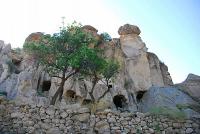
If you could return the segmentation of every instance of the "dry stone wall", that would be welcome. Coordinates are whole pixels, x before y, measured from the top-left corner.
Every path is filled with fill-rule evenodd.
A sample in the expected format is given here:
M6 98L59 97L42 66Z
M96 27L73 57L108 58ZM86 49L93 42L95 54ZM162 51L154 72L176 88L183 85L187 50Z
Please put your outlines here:
M128 134L156 134L160 133L165 134L200 134L200 121L192 119L180 120L176 120L168 118L165 116L158 116L152 115L148 113L144 114L139 112L133 113L114 111L107 109L102 112L98 112L94 114L91 114L89 109L85 107L79 108L62 109L54 106L45 106L23 105L17 106L13 103L5 101L0 103L0 133L3 134L7 133L12 134L23 134L27 133L32 134L66 134L70 133L75 134L79 133L83 134L85 133L89 134L98 133L103 134L107 133L116 134Z

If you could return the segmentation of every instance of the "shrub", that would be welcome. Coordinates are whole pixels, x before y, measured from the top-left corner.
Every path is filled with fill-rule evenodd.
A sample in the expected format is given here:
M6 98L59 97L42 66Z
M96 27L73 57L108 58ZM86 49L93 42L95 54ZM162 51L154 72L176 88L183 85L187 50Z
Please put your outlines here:
M112 39L110 35L106 32L104 32L99 35L102 37L103 41L111 41Z
M22 50L22 49L18 47L13 49L15 53L20 54Z
M196 104L177 104L176 106L179 110L190 109L191 109L197 112L200 112L200 105Z
M163 115L168 117L172 119L180 120L184 120L186 117L186 115L181 111L175 108L163 107L153 107L150 109L150 113L153 115L160 116L158 115Z

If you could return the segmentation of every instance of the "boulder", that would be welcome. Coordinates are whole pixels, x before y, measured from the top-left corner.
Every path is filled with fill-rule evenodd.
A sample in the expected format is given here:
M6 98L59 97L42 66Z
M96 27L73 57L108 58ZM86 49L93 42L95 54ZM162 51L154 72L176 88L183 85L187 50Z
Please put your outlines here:
M108 123L108 122L102 120L102 121L97 122L95 126L95 130L99 133L106 133L110 132L110 127Z
M118 34L121 35L134 34L135 34L139 35L141 32L139 28L140 27L138 27L134 25L126 24L122 26L121 26L118 31Z
M41 38L44 34L40 32L35 32L37 33L31 33L25 40L25 42L36 42L41 40Z
M88 113L81 113L83 114L78 114L73 117L74 119L79 121L82 122L87 122L89 120L90 116L90 114Z
M97 33L99 31L97 29L90 25L84 25L82 28L87 31L91 31Z
M19 65L23 58L23 55L22 54L17 52L13 50L12 50L10 54L9 55L12 60L13 63Z
M59 128L54 127L56 128L51 128L46 131L46 134L61 134L61 130L60 132Z
M178 109L177 105L197 105L197 102L195 101L189 96L178 89L174 87L151 87L143 96L141 100L140 107L141 105L141 110L142 112L146 112L150 111L152 107L166 107Z

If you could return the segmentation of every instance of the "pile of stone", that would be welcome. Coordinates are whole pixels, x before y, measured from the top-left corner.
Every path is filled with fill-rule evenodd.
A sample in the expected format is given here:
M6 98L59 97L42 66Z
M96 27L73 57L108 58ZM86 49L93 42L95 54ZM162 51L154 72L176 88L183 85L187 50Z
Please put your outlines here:
M200 121L192 119L180 120L173 120L168 118L164 116L157 116L146 113L147 114L139 113L133 113L114 111L107 109L102 112L98 112L94 114L91 114L89 109L85 107L76 107L64 109L59 108L55 106L46 106L26 105L22 105L18 106L11 102L3 101L0 105L0 133L16 133L20 134L29 133L39 134L44 133L48 134L79 133L114 133L112 134L119 133L153 133L159 133L168 134L177 133L196 134L200 133Z
M176 120L168 118L165 116L154 116L149 114L138 113L140 112L134 113L128 113L110 112L108 113L104 112L99 114L98 113L95 117L97 122L95 128L99 133L114 133L112 134L119 133L125 133L123 134L130 133L141 133L150 134L159 133L166 134L179 133L183 134L196 133L200 133L200 131L199 126L200 122L196 120Z

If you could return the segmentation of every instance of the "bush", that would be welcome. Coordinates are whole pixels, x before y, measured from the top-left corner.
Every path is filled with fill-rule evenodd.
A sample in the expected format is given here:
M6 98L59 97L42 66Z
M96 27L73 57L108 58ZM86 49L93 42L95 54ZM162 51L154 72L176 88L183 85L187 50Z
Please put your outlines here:
M172 119L181 120L182 120L186 119L186 115L181 111L175 108L163 107L152 107L150 110L150 114L158 116L159 115L163 115L168 117Z
M22 50L22 49L18 47L13 49L15 53L20 54Z
M197 112L200 112L200 105L196 104L177 104L176 106L179 110L190 109L191 109Z
M111 41L112 39L110 35L106 32L104 32L99 35L102 37L103 41Z

